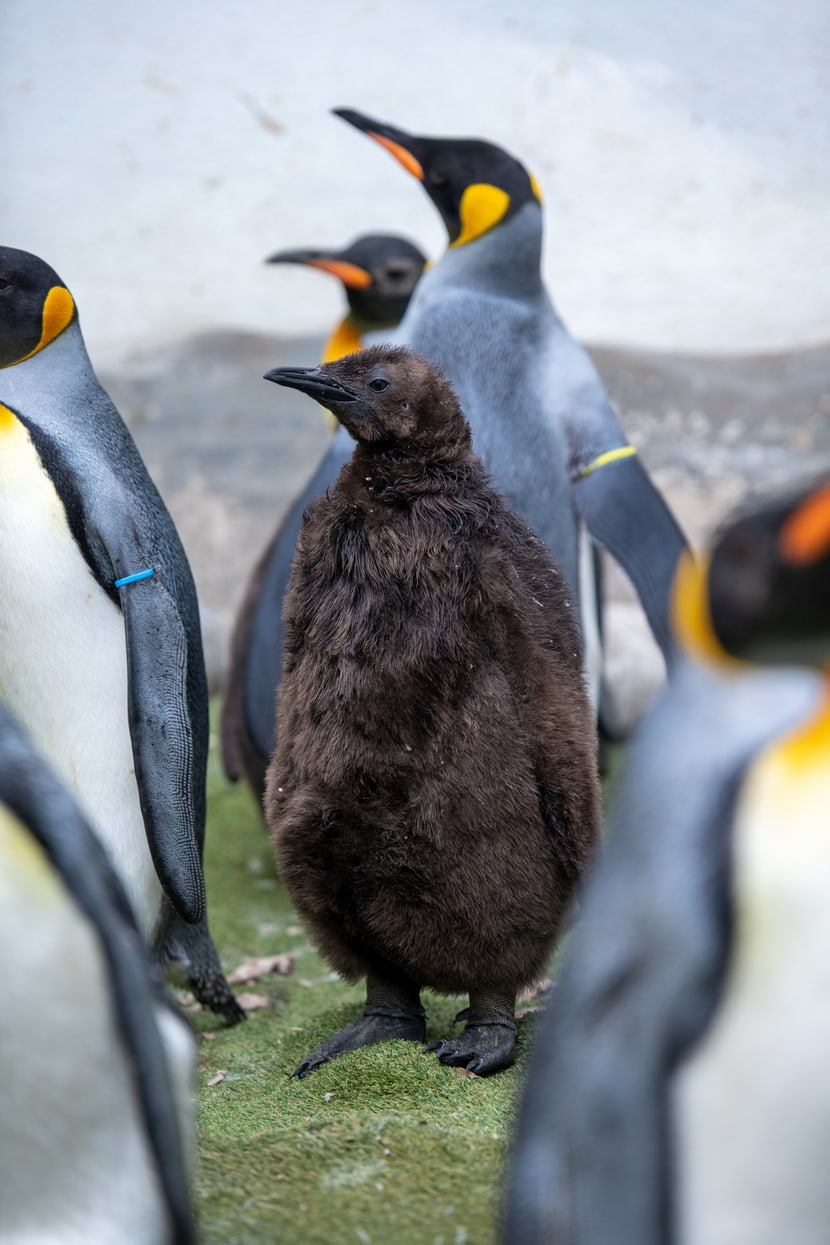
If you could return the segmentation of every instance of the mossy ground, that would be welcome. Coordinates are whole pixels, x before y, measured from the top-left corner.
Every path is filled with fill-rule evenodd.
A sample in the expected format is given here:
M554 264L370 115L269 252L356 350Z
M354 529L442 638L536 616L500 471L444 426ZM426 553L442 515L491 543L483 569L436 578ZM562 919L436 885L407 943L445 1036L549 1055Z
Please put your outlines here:
M205 1011L193 1017L199 1048L199 1152L195 1196L203 1245L339 1245L346 1242L369 1245L486 1245L496 1240L502 1169L522 1067L533 1025L532 1016L520 1021L520 1055L517 1067L489 1079L472 1078L440 1065L417 1044L401 1042L380 1045L339 1058L302 1081L288 1079L293 1068L324 1039L361 1011L363 990L340 983L310 945L273 870L270 843L247 789L225 783L215 745L210 754L208 832L205 858L211 928L228 972L248 957L291 951L297 964L290 977L268 976L245 988L269 996L270 1005L230 1030ZM423 999L429 1016L428 1038L452 1034L454 1015L467 1001L426 994ZM208 1084L222 1070L224 1079Z

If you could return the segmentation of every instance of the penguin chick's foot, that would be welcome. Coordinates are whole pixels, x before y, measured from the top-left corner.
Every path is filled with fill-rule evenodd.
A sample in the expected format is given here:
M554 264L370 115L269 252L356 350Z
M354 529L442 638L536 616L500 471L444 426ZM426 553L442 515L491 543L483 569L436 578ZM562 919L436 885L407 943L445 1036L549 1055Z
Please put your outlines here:
M290 1076L302 1079L321 1065L342 1054L373 1044L397 1039L424 1042L426 1034L425 1013L420 1004L418 988L411 985L370 977L367 981L367 1000L362 1016L334 1034L296 1068Z
M516 1025L514 1017L515 997L511 996L471 992L469 1008L460 1013L457 1019L467 1019L465 1029L459 1037L431 1042L424 1048L426 1052L434 1052L440 1062L448 1066L460 1067L479 1076L490 1075L510 1067L515 1062L516 1044Z

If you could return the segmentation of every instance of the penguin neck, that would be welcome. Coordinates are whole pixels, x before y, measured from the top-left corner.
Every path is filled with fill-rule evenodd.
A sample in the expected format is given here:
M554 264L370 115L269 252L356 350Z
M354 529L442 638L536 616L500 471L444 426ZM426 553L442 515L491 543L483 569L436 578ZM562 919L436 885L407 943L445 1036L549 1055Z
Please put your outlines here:
M0 370L0 401L15 409L29 410L33 397L38 410L45 410L44 395L54 395L56 409L60 408L61 420L70 419L74 404L60 400L69 390L97 384L77 317L49 345L26 360ZM78 413L85 418L89 415L85 409Z
M472 241L458 247L449 247L433 270L427 272L422 280L446 278L509 297L529 298L540 295L543 289L541 270L542 232L542 214L540 205L533 200L522 206L515 214Z
M326 342L321 357L321 363L332 362L346 355L353 353L362 349L364 345L363 336L363 326L358 321L352 312L339 322Z
M450 445L425 448L408 445L383 446L358 442L347 468L350 490L355 489L374 498L384 493L386 501L445 491L455 478L469 480L474 460L469 446Z
M795 772L802 772L817 765L825 769L830 752L830 667L823 667L820 672L822 680L822 693L820 702L815 712L801 725L784 739L777 750L780 760Z

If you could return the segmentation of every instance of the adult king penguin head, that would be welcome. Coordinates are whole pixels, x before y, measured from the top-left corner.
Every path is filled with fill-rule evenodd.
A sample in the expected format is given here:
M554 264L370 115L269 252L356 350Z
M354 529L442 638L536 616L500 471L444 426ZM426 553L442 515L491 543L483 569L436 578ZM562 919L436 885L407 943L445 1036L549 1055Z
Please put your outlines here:
M363 235L341 250L301 249L279 251L270 256L267 262L299 264L329 273L340 281L348 299L349 313L326 343L321 362L328 362L360 347L364 333L396 327L405 313L409 300L425 266L426 258L418 248L406 239L395 235Z
M414 135L350 109L334 109L335 114L379 143L411 174L419 180L440 214L447 229L450 247L459 247L481 236L498 224L505 223L524 205L533 201L541 206L541 192L535 179L515 157L496 145L482 140L437 138Z

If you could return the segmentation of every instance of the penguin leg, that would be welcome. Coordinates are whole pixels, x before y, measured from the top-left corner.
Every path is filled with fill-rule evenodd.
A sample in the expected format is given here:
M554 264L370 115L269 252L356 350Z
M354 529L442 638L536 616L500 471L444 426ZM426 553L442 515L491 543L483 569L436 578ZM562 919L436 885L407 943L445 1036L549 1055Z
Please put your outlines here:
M224 975L216 948L208 929L206 915L199 923L191 924L183 920L165 897L161 923L156 939L156 951L163 966L173 966L184 979L197 1000L232 1025L246 1018L246 1014L237 1001Z
M511 1066L515 1061L516 1040L515 995L484 991L470 991L470 1007L458 1015L466 1020L465 1029L459 1037L431 1042L424 1049L428 1052L435 1052L439 1061L448 1066L461 1067L480 1076L489 1075Z
M420 988L408 978L370 972L367 977L367 1000L361 1017L337 1032L310 1055L293 1071L291 1077L304 1078L316 1068L338 1056L365 1046L395 1039L423 1042L426 1035L425 1013L420 1001Z

